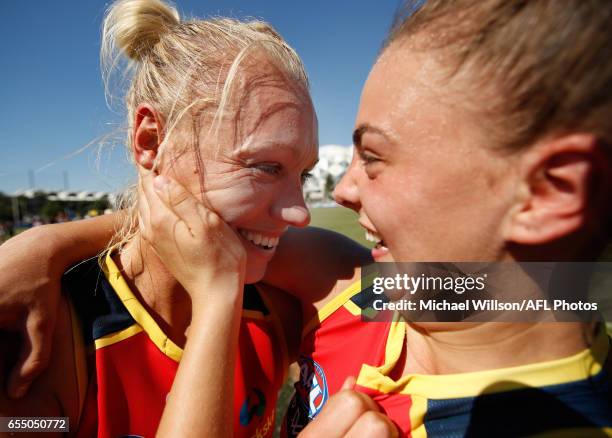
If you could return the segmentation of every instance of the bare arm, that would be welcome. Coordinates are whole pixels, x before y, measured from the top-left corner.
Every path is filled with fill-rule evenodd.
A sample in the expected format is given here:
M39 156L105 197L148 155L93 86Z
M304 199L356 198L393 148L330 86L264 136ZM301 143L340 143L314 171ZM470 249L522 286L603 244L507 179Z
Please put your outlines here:
M11 400L0 390L0 417L52 417L65 416L69 418L70 430L73 436L78 427L78 416L80 408L79 383L75 366L75 356L80 353L74 348L72 333L72 324L68 304L65 298L59 299L56 333L50 341L53 345L53 355L50 359L49 365L36 380L32 387L24 397L19 400ZM14 333L6 332L0 332L0 369L13 360L19 352L19 339ZM41 433L20 433L5 434L0 433L0 437L9 436L39 436ZM49 434L49 436L63 436L60 432Z
M234 374L242 305L242 296L246 263L246 252L237 235L219 216L200 203L180 185L166 178L157 176L154 189L150 175L141 179L141 201L139 205L142 221L140 228L142 235L160 257L166 267L189 294L191 299L192 317L182 358L156 436L233 437L234 409Z
M0 328L13 330L21 333L24 340L17 363L12 370L6 388L9 396L16 398L24 395L33 379L41 373L47 365L51 351L51 337L54 329L60 293L60 282L63 272L70 266L88 257L96 255L111 238L116 222L124 217L121 213L76 222L49 225L30 229L4 243L0 248Z
M309 227L303 229L291 228L282 238L273 259L268 266L263 282L270 284L295 296L306 306L330 298L337 290L336 286L344 280L349 281L353 279L358 268L372 262L370 251L347 237L332 231L314 227Z

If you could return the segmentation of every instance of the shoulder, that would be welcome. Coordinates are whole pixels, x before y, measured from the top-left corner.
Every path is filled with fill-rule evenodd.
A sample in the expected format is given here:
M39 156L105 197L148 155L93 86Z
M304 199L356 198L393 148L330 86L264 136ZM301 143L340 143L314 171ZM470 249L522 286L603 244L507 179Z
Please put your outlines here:
M350 239L335 232L313 227L301 229L291 229L282 239L275 256L269 266L264 282L275 286L292 294L304 303L311 304L327 299L348 283L352 282L358 275L360 267L371 262L371 258L369 250Z
M293 296L281 290L269 285L259 283L255 286L264 299L265 303L278 326L279 335L284 339L279 340L285 343L287 350L288 359L290 363L296 360L301 338L302 320L300 301Z

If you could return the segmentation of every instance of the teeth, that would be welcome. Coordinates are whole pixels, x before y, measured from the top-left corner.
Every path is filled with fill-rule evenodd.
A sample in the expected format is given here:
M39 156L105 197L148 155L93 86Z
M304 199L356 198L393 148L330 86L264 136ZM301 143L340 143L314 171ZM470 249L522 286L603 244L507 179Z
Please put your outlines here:
M277 246L279 242L279 237L271 237L265 236L261 234L250 231L242 230L244 229L239 229L240 234L248 240L257 245L269 249L273 248Z
M365 237L367 241L373 242L378 244L379 243L382 241L382 238L376 234L367 230L365 232Z

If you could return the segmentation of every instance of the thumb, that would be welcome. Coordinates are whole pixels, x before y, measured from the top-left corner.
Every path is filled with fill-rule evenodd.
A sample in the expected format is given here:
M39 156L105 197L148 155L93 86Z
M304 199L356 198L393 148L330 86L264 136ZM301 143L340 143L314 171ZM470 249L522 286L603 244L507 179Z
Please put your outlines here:
M350 390L354 389L355 383L356 385L356 380L354 376L348 376L345 380L341 388L341 390Z
M9 397L16 399L24 396L28 390L33 380L44 371L48 364L51 353L53 328L55 324L55 315L47 315L46 319L32 313L27 320L22 341L22 345L18 360L11 371L7 390Z

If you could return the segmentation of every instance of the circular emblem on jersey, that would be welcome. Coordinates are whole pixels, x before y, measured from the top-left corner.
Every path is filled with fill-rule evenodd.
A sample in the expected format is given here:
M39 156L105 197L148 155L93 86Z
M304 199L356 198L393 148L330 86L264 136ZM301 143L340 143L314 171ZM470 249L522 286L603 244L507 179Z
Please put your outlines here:
M311 358L301 356L299 360L300 370L300 380L296 385L296 393L299 397L304 405L308 410L308 419L316 417L323 407L329 397L327 382L323 368L315 361Z
M262 391L256 388L251 388L249 391L240 411L239 419L242 426L246 426L250 423L254 416L263 417L264 411L265 413L266 401L265 396Z

